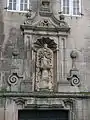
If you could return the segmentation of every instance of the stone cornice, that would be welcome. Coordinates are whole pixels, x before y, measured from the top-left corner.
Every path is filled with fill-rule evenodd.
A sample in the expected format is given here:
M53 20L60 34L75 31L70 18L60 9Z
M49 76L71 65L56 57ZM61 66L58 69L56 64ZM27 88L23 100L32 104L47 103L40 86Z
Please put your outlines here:
M23 30L25 29L28 30L39 31L43 31L56 32L69 32L70 30L70 28L68 27L59 27L55 28L43 27L39 27L35 26L25 25L24 24L19 27Z
M21 97L19 98L23 97L27 97L40 98L73 98L86 99L90 99L90 92L70 92L72 93L64 92L56 92L58 93L52 92L43 92L45 93L41 92L27 92L29 93L21 92L0 92L0 97Z
M24 30L24 34L30 35L34 35L47 36L51 36L60 37L58 36L67 37L68 35L68 33L64 32L48 32L48 35L47 32L39 31L40 32L36 31L38 32L34 31L30 31L29 33L27 29L25 32Z

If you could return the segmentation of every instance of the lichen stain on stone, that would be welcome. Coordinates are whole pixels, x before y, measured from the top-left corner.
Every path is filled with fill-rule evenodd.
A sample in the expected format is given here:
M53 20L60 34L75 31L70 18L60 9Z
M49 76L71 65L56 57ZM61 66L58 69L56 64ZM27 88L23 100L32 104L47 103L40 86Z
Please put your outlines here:
M11 29L10 27L9 34L9 35L6 41L6 42L3 43L3 53L2 53L4 58L12 58L12 53L14 48L17 47L17 49L21 49L20 50L24 47L22 47L23 43L21 42L24 40L21 40L22 38L20 29L18 29L14 27L12 27Z

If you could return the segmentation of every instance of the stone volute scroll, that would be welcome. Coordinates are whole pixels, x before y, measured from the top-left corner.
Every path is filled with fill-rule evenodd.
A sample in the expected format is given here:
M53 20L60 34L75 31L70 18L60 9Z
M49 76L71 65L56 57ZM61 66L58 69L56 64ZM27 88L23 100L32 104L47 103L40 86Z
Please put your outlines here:
M36 75L35 82L35 86L37 91L47 90L49 91L53 91L53 86L54 76L53 72L54 74L54 54L53 50L49 47L49 45L47 41L48 41L47 38L45 39L41 40L43 41L39 41L39 43L41 42L41 44L42 45L38 46L36 44L38 44L38 42L36 42L35 45L37 49L36 50L36 70L35 77ZM50 44L53 43L52 40Z

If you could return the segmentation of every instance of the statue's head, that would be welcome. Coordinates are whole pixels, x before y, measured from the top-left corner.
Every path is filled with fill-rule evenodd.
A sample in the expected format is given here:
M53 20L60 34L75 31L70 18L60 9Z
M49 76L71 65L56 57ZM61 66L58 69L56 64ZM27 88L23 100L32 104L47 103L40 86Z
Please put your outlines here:
M47 44L44 44L44 48L47 48Z

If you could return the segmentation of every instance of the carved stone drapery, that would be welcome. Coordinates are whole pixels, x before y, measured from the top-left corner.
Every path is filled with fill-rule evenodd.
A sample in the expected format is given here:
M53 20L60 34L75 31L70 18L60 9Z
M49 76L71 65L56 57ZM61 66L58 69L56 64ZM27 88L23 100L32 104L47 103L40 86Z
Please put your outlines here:
M53 42L55 41L48 38L41 38L43 39L38 39L34 44L34 49L36 53L36 70L35 77L36 75L35 80L35 90L39 91L42 90L46 90L53 91L54 87L54 58L55 60L54 56L55 57L54 53L56 48L56 44Z

